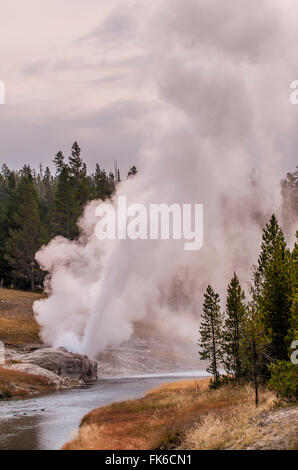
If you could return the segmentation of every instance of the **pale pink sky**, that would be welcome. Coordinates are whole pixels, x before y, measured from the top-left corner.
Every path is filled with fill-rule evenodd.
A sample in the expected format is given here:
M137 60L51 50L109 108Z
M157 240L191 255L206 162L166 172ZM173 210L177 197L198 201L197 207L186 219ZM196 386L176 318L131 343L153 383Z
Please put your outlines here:
M154 56L149 44L156 39L153 31L144 26L155 7L164 6L165 17L160 16L158 27L167 32L167 16L171 17L171 2L159 0L53 0L0 0L0 78L6 85L6 105L0 107L0 164L4 162L13 167L21 167L25 162L36 166L40 163L49 164L56 152L61 148L67 156L73 141L78 139L91 170L97 161L110 170L113 166L113 159L117 158L123 171L136 162L139 150L150 143L150 137L154 138L156 118L164 104L159 98L158 69L163 66L162 51L164 45L162 37L152 46L155 53L159 43L161 50ZM201 40L212 42L214 35L221 34L225 47L229 48L218 11L216 2L202 0L197 3L202 12L210 10L204 23L193 17L194 26ZM255 20L260 13L254 1L250 11L246 13L248 25L247 48L254 52ZM285 158L282 164L282 171L293 170L296 159L296 136L286 142ZM285 2L289 5L288 22L297 17L298 4L290 0ZM298 59L297 70L290 68L287 85L293 80L298 78ZM271 34L271 28L278 28L278 23L268 21L268 28L263 31L264 36ZM236 53L237 37L231 37ZM232 0L228 0L225 4L238 5ZM295 54L296 41L291 46ZM288 60L285 53L285 67ZM211 22L215 21L216 31ZM213 4L213 13L209 6ZM191 4L193 0L185 0ZM296 111L298 117L298 105Z
M60 147L68 155L72 141L78 140L91 167L98 161L108 168L113 168L113 159L117 158L124 171L135 162L137 153L143 139L144 130L149 124L151 112L155 107L153 86L145 81L143 73L147 58L139 37L136 15L140 15L140 2L130 1L66 0L62 2L57 0L27 0L23 2L16 0L0 0L0 78L6 85L6 105L0 108L0 163L6 162L10 166L19 166L26 162L37 165L41 162L48 165Z

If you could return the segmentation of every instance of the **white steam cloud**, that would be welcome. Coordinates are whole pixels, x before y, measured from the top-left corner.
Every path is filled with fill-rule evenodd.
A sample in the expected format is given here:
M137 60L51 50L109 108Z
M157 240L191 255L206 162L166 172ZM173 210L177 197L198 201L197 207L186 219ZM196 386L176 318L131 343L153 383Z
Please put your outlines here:
M255 262L264 220L280 207L280 164L283 143L292 136L296 111L290 103L290 83L295 77L295 45L297 38L297 7L294 2L230 0L224 2L212 0L167 0L146 3L146 12L141 8L142 18L147 18L145 26L140 19L139 38L147 52L146 80L151 76L159 93L158 124L155 129L154 145L144 150L140 157L138 175L119 185L118 195L126 195L129 203L204 203L204 248L197 252L185 252L181 241L99 241L95 235L95 209L100 201L89 203L80 221L81 235L79 241L69 241L60 237L53 240L36 255L40 265L50 273L45 285L50 297L35 303L34 308L45 341L56 347L60 346L95 357L109 345L117 345L128 339L133 332L135 322L142 321L158 325L159 330L188 338L196 334L203 291L209 282L222 294L235 269L243 281L248 280L250 265Z

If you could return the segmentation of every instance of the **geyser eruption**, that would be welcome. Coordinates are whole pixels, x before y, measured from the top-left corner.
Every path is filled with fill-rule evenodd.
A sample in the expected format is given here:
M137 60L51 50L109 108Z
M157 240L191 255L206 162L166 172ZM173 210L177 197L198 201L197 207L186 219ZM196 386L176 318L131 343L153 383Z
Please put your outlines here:
M199 0L168 0L149 3L147 14L140 17L139 39L147 57L146 79L151 76L159 95L158 117L154 144L141 153L138 164L139 174L118 186L118 195L125 195L129 203L204 203L204 246L200 251L188 252L183 249L183 241L169 240L131 240L99 241L95 234L96 217L95 210L100 201L90 202L79 222L81 233L79 241L69 241L60 237L53 240L36 255L40 265L50 273L45 284L49 298L35 303L34 308L45 342L94 357L110 345L117 345L129 338L136 322L143 321L157 325L160 331L190 339L197 334L202 292L210 282L221 293L235 269L243 281L248 279L250 266L256 259L264 219L280 207L280 149L291 134L295 113L289 99L295 61L291 44L297 35L292 2L230 0L226 2ZM142 25L145 16L148 24Z

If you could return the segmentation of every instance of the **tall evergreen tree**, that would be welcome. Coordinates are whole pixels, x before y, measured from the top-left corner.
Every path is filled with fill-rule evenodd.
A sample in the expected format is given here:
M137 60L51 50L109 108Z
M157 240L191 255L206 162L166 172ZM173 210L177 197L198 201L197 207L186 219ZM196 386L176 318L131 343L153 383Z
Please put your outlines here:
M56 174L60 174L65 164L64 161L64 156L62 152L60 150L56 155L53 161L55 165L56 169Z
M273 258L273 254L276 246L279 244L286 246L284 239L283 233L279 225L275 214L273 214L270 219L269 223L267 223L263 231L261 250L258 260L258 265L255 267L253 275L252 294L255 301L258 302L258 298L261 294L262 289L262 285L264 281L266 270Z
M13 276L16 282L21 282L24 287L29 286L33 291L37 283L41 282L42 276L34 256L46 238L45 230L41 222L40 211L37 192L34 187L32 175L29 168L25 167L23 171L23 175L16 189L16 209L13 215L14 228L10 228L5 257L12 269Z
M17 183L17 176L14 171L10 171L6 165L2 165L1 192L0 219L0 284L8 286L13 282L12 275L12 269L6 258L7 248L7 243L10 229L15 228L15 223L13 219L13 214L15 214L17 207L17 203L15 195Z
M285 246L284 236L281 228L278 223L278 221L274 213L272 215L268 224L267 222L265 229L263 230L263 234L261 248L261 252L259 256L259 266L261 271L264 272L266 271L266 268L271 261L273 257L274 251L278 243L280 243Z
M292 342L298 339L298 230L296 233L296 242L292 251L290 259L290 274L291 298L290 318L289 323L290 321L290 326L286 340L287 340L287 344L291 346Z
M266 268L264 281L262 285L262 292L259 303L263 316L266 330L271 339L270 350L273 360L286 360L288 357L288 346L286 343L286 338L290 325L291 291L289 280L290 256L282 239L279 239L275 245L271 260Z
M286 336L289 328L290 304L289 267L289 255L282 231L274 214L273 215L263 231L263 236L260 255L258 261L258 265L254 272L252 288L252 296L256 309L261 311L266 332L271 339L268 351L272 360L282 360L286 358L287 354Z
M108 179L109 186L110 190L110 195L111 195L115 192L116 188L116 183L114 174L111 172L109 172Z
M49 167L46 168L42 175L38 185L38 190L40 201L43 211L43 215L45 222L49 222L49 216L52 209L55 190L55 182L51 174Z
M73 239L79 234L76 226L76 222L79 215L79 208L76 201L68 166L64 165L58 179L57 191L54 198L52 216L53 235L60 235L70 239Z
M74 142L69 159L69 174L72 180L75 195L75 199L78 205L78 210L81 214L83 208L87 201L92 198L92 185L90 179L87 174L87 168L86 164L81 157L81 150L77 142Z
M104 200L109 197L110 197L112 193L111 188L112 190L111 185L108 177L105 170L102 170L98 164L96 164L95 174L93 175L94 195L96 199L99 199Z
M235 272L227 288L226 315L223 332L224 363L226 370L228 374L233 374L237 377L241 377L244 372L240 352L240 343L243 336L245 309L245 302L244 304L245 295Z
M85 171L86 173L86 166L84 166L83 161L81 157L81 150L77 142L74 142L73 147L72 145L71 155L69 158L69 162L70 174L74 179L78 186L80 178L82 175L86 176Z
M222 347L221 343L222 337L222 315L220 309L220 303L219 294L215 293L212 287L209 284L204 295L203 312L201 317L200 334L200 338L198 343L199 347L200 359L211 361L206 370L212 374L214 379L214 383L218 384L220 375L219 372L219 366L222 361Z

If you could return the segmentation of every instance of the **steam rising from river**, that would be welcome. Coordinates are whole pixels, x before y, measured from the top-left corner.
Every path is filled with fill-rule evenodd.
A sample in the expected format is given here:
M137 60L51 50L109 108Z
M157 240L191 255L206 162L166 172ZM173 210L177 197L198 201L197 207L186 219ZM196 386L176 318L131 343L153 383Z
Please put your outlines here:
M88 205L80 221L81 237L75 242L58 237L37 253L37 260L50 274L46 282L49 298L35 303L34 310L41 325L43 339L54 346L63 346L73 351L86 353L93 357L109 345L117 345L129 338L137 321L157 326L160 332L192 339L197 333L203 291L210 282L221 294L235 269L242 280L247 280L250 266L256 259L264 219L280 209L279 189L281 149L293 131L295 108L290 102L290 83L295 77L297 33L297 7L294 2L230 0L223 2L212 0L163 0L156 2L149 2L142 8L138 38L147 54L146 78L151 77L157 89L159 104L156 119L158 124L154 129L154 144L144 149L139 158L137 175L118 186L118 195L126 195L128 203L204 203L204 247L200 251L188 252L183 250L183 241L162 241L137 240L99 241L95 235L97 201Z

